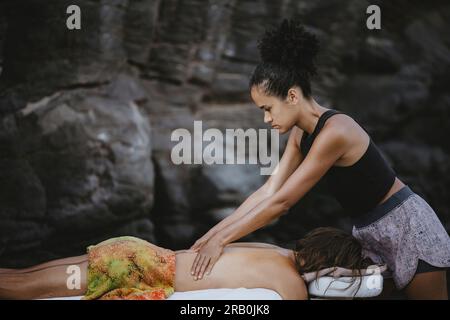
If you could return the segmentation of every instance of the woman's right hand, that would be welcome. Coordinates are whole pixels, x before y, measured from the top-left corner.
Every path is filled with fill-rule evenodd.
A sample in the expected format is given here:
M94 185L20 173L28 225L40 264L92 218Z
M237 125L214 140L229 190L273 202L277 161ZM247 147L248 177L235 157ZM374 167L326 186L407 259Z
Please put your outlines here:
M202 279L205 273L209 275L213 267L219 258L222 253L224 248L224 244L220 239L215 236L213 236L204 244L202 248L198 250L195 258L191 268L191 273L196 281L197 280Z

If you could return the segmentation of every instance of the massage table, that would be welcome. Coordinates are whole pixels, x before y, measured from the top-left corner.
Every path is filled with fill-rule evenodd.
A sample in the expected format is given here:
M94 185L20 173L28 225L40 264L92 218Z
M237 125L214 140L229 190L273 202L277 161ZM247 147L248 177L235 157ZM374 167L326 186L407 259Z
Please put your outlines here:
M308 284L308 288L310 299L338 299L369 298L378 296L382 292L383 275L360 276L355 282L351 277L340 277L336 278L329 276L324 276L312 281ZM224 288L219 289L210 289L180 292L176 292L167 299L170 300L282 300L281 296L276 292L272 290L261 288L251 288L253 289L241 288L232 289ZM45 299L43 300L80 300L82 296L74 296L70 297L60 297ZM375 283L378 285L370 285ZM359 282L362 285L359 287Z

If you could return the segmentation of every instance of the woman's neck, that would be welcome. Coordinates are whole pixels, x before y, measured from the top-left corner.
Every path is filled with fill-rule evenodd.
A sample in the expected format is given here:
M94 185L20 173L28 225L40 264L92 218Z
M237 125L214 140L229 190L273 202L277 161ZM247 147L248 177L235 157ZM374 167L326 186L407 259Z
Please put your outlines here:
M302 100L301 104L299 107L299 111L297 120L295 124L298 127L309 134L311 134L314 130L320 117L323 113L329 109L325 108L320 105L312 98Z

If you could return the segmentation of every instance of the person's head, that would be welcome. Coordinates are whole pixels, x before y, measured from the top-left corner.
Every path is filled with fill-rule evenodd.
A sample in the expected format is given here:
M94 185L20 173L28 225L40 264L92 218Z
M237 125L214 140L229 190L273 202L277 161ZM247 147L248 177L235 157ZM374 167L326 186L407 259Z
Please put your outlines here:
M318 41L314 35L308 32L298 22L285 19L279 26L271 30L267 30L258 43L258 47L261 57L261 61L255 69L250 79L249 85L252 99L258 107L264 106L264 122L269 123L273 126L277 126L281 133L287 132L295 125L297 108L302 105L303 101L311 98L311 79L316 73L316 68L314 61L319 49Z
M322 227L314 229L296 243L296 247L294 251L297 270L301 274L313 272L332 267L339 267L354 270L358 270L365 269L372 264L371 260L363 257L362 250L362 246L358 240L350 234L336 228L328 227Z

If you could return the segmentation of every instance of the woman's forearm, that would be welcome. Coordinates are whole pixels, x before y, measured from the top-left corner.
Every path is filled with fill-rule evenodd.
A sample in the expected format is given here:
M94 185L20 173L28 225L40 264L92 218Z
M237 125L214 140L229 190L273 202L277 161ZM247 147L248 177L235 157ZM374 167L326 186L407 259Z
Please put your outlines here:
M278 217L289 209L284 203L277 202L270 198L266 198L250 211L239 219L228 225L215 234L216 239L224 246L251 233L256 230L268 224L276 218Z
M211 232L211 236L215 235L218 232L237 221L247 214L251 210L259 204L270 196L269 192L267 192L265 186L262 186L256 191L252 194L230 215L222 220L212 228L209 232Z

